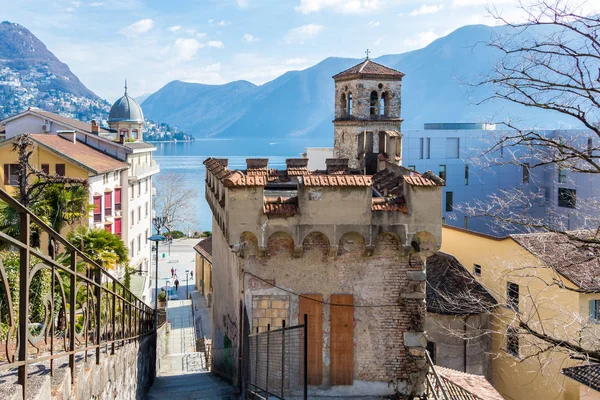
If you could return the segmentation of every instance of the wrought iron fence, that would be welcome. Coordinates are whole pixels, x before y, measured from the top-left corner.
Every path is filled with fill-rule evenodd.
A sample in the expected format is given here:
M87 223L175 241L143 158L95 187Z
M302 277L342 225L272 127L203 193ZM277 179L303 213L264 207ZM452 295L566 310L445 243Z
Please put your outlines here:
M68 357L72 381L74 381L76 356L95 357L95 362L100 364L101 354L114 354L117 348L155 332L154 310L134 295L120 282L4 191L0 188L0 202L5 202L17 218L18 239L0 231L0 374L12 369L18 368L18 383L22 386L23 398L27 398L27 378L28 364L47 362L53 376L57 359ZM39 243L50 243L49 247Z
M304 324L286 327L284 320L282 329L271 330L269 325L266 332L256 333L248 335L248 345L246 365L247 366L246 377L247 399L289 399L293 398L302 399L307 399L307 325L307 316L305 315Z

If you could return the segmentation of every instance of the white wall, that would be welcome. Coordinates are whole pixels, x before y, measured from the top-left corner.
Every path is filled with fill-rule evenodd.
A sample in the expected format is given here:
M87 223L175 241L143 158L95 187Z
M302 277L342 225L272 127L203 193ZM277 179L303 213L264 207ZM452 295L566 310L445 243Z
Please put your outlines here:
M309 160L308 165L308 170L326 170L326 159L333 158L333 148L306 148L306 155Z

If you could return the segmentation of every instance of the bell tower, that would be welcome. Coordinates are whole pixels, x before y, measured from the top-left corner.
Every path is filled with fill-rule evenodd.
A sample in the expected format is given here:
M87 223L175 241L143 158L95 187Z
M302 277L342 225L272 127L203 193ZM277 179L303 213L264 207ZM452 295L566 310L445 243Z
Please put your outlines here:
M402 162L402 136L400 132L401 120L401 83L404 73L387 67L370 60L367 52L367 58L359 64L334 76L335 86L334 152L334 158L349 158L349 167L369 175L374 174L384 166L386 161L400 166Z

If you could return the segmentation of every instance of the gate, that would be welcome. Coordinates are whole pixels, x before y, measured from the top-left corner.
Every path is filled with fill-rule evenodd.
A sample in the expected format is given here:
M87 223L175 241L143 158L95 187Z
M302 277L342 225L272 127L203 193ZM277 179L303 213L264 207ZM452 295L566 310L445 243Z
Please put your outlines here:
M269 325L266 332L258 332L248 335L248 341L246 381L247 399L307 399L307 346L308 342L307 327L307 315L305 314L303 324L287 327L283 320L283 328L271 330Z

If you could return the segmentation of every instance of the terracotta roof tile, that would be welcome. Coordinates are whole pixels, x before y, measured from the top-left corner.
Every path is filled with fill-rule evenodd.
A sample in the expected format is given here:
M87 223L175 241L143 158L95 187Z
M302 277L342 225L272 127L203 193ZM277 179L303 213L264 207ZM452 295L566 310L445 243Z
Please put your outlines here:
M478 282L469 273L455 257L442 252L438 252L427 259L427 274L426 297L427 311L447 315L470 315L488 312L498 303L493 296Z
M584 365L566 368L562 369L561 373L570 378L595 390L600 392L600 364L591 364L589 365Z
M409 184L413 186L438 186L435 182L420 175L414 175L412 176L405 176L403 177L405 181Z
M289 217L298 214L299 210L297 197L283 198L285 197L265 197L263 210L265 214L269 216L280 217Z
M597 244L600 239L594 231L574 231L566 233L572 236L571 238L561 233L541 233L519 234L510 235L510 237L536 257L546 266L552 268L576 285L585 290L600 290L600 249ZM591 244L576 239L593 239Z
M372 198L372 211L400 211L408 215L408 210L404 201L398 202L394 201L394 199L390 199L381 197L379 198Z
M442 379L450 382L458 386L464 390L475 396L475 398L483 400L505 400L494 387L488 382L484 376L478 375L470 374L439 366L435 366L435 370Z
M341 78L350 77L357 75L360 76L369 75L374 76L372 75L387 77L401 78L405 75L399 71L385 66L375 62L371 59L367 59L356 65L344 71L333 76L333 79L337 79Z
M31 109L27 111L45 118L54 120L62 124L76 129L84 132L91 133L91 123L88 123L70 118L46 111L37 109ZM103 128L99 128L99 133L109 133L109 131Z
M288 176L304 176L309 175L312 173L306 168L287 167L286 171Z
M195 250L210 262L212 263L212 236L209 237L201 241L196 245L194 247Z
M96 150L78 141L74 143L70 140L68 140L57 135L43 134L29 134L34 141L58 154L60 156L72 160L72 161L97 174L101 174L112 171L125 169L129 168L129 164L118 160Z

